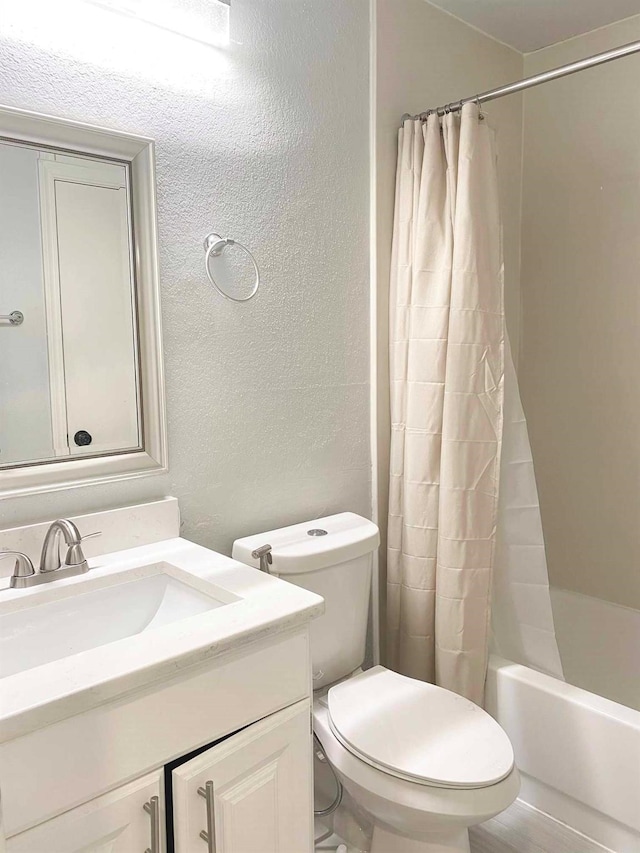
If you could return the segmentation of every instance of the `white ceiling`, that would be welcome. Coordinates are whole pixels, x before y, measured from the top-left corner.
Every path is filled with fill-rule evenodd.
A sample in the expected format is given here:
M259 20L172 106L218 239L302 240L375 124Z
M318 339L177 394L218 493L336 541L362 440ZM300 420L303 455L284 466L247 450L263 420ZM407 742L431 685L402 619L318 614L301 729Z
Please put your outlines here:
M433 4L447 11L505 43L524 53L532 51L640 13L640 0L428 0Z

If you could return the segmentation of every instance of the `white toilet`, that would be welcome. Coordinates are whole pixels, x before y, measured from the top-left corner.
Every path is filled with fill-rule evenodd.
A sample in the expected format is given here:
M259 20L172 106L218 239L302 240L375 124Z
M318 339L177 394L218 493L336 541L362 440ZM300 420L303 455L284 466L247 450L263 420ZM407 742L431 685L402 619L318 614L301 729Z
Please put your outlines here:
M457 694L376 666L363 672L373 557L379 542L379 531L374 523L352 513L344 513L236 540L233 547L233 558L257 567L259 562L251 553L263 545L271 545L270 573L317 593L325 599L325 614L310 625L314 689L314 729L328 758L350 797L369 817L374 828L371 853L461 853L469 851L468 828L501 812L513 802L519 792L519 778L510 741L499 725L484 710Z

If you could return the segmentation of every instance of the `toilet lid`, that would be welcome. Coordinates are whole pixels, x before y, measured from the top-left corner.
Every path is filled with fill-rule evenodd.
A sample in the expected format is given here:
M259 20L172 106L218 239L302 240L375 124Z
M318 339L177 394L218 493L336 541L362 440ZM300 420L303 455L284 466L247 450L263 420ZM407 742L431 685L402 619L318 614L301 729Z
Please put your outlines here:
M400 675L380 665L330 688L328 695L329 721L333 732L346 748L366 762L395 776L426 785L457 788L477 788L491 786L509 775L514 765L513 749L507 735L490 715L469 700L443 688Z

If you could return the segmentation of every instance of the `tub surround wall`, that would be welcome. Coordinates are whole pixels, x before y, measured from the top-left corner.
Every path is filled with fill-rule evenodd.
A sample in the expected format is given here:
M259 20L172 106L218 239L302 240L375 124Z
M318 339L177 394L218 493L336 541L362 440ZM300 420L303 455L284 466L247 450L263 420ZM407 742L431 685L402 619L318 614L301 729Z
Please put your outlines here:
M566 681L598 695L640 711L640 610L613 604L605 600L582 595L577 593L551 588L551 594L558 644L560 648ZM638 789L640 799L640 774L639 770Z
M151 136L156 140L161 293L163 314L170 463L170 474L0 502L0 527L176 494L180 498L185 536L224 552L239 535L345 509L370 514L368 308L368 113L369 61L368 0L299 3L295 0L234 0L231 11L231 45L219 50L83 3L47 9L41 4L37 15L16 0L4 4L0 50L0 103ZM245 306L229 305L215 295L204 274L202 239L212 228L247 244L259 260L263 281L260 296ZM63 21L70 7L77 16L72 27Z
M522 247L523 322L519 377L536 467L551 585L640 610L640 529L637 516L640 503L640 398L636 374L640 359L638 269L640 265L640 195L637 190L640 177L640 103L636 94L640 57L633 56L529 90L525 96L524 173ZM640 39L640 15L524 57L526 76Z

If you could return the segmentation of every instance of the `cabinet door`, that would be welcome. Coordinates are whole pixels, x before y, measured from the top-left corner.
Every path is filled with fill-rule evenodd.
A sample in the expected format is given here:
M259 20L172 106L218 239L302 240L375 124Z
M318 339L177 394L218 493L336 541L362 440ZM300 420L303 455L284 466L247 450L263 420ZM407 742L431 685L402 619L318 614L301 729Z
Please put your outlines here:
M175 853L306 853L312 851L312 814L311 722L309 703L305 700L252 725L174 770L172 774L173 789Z
M159 853L164 850L164 817L162 786L162 771L158 770L22 833L14 836L7 841L7 853L144 853L148 851ZM153 811L159 809L156 817Z

